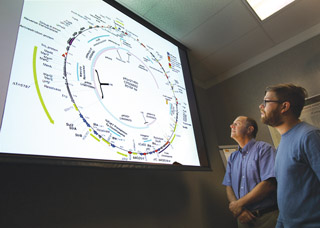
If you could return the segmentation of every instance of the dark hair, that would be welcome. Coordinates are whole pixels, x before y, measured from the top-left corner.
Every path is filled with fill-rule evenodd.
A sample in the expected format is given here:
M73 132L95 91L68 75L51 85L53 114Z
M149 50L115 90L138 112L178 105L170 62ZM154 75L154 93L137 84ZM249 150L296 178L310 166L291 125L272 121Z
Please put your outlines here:
M253 118L247 117L246 122L246 126L247 128L251 126L253 126L254 129L251 135L252 135L253 138L257 138L256 137L258 131L258 127L257 123Z
M289 83L287 84L280 84L272 86L267 87L265 93L268 92L275 92L277 98L282 102L288 101L290 104L290 109L293 114L296 118L299 118L305 103L305 99L308 95L306 90L302 87L294 85L294 84Z

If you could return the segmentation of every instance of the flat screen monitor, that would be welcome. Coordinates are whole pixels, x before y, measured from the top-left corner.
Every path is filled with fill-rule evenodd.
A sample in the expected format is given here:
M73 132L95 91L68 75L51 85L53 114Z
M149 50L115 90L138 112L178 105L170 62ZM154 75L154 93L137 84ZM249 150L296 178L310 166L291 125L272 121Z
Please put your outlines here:
M83 165L107 167L165 168L198 169L209 167L198 114L188 62L186 48L178 42L140 18L114 1L90 0L25 0L6 2L8 10L16 11L20 20L1 19L2 30L10 30L14 37L7 35L3 42L9 44L5 48L10 50L2 54L1 59L9 58L11 64L1 65L8 70L1 74L1 106L0 155L2 161L18 161L36 163L48 163L72 165ZM7 12L3 17L12 15Z

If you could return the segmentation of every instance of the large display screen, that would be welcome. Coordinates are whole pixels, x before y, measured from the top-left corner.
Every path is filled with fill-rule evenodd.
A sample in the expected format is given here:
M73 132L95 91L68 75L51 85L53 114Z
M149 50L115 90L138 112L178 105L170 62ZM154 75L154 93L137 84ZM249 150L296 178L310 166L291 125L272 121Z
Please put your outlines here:
M97 164L128 164L169 165L177 164L181 166L204 167L208 166L196 111L189 70L184 50L173 42L119 10L122 7L100 0L71 0L67 1L47 0L25 0L23 5L3 114L0 133L0 152L7 157L19 157L45 160L87 162Z

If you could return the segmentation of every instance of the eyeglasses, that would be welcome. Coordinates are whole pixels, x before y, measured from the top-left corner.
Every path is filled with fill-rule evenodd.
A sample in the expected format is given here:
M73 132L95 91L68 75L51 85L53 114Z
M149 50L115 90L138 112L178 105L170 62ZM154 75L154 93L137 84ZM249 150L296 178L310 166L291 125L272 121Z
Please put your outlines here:
M265 106L268 104L266 103L273 102L278 103L282 103L282 101L276 100L263 100L262 105Z

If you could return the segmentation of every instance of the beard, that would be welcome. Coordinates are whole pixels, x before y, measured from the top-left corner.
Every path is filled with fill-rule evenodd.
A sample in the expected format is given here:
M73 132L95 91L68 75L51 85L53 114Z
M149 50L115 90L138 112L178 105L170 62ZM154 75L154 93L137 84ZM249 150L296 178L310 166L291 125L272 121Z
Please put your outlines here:
M284 121L282 120L280 112L277 110L273 111L273 112L268 114L266 113L262 110L260 111L264 113L264 116L261 116L261 119L262 123L263 123L272 127L275 127L280 125L283 124Z

